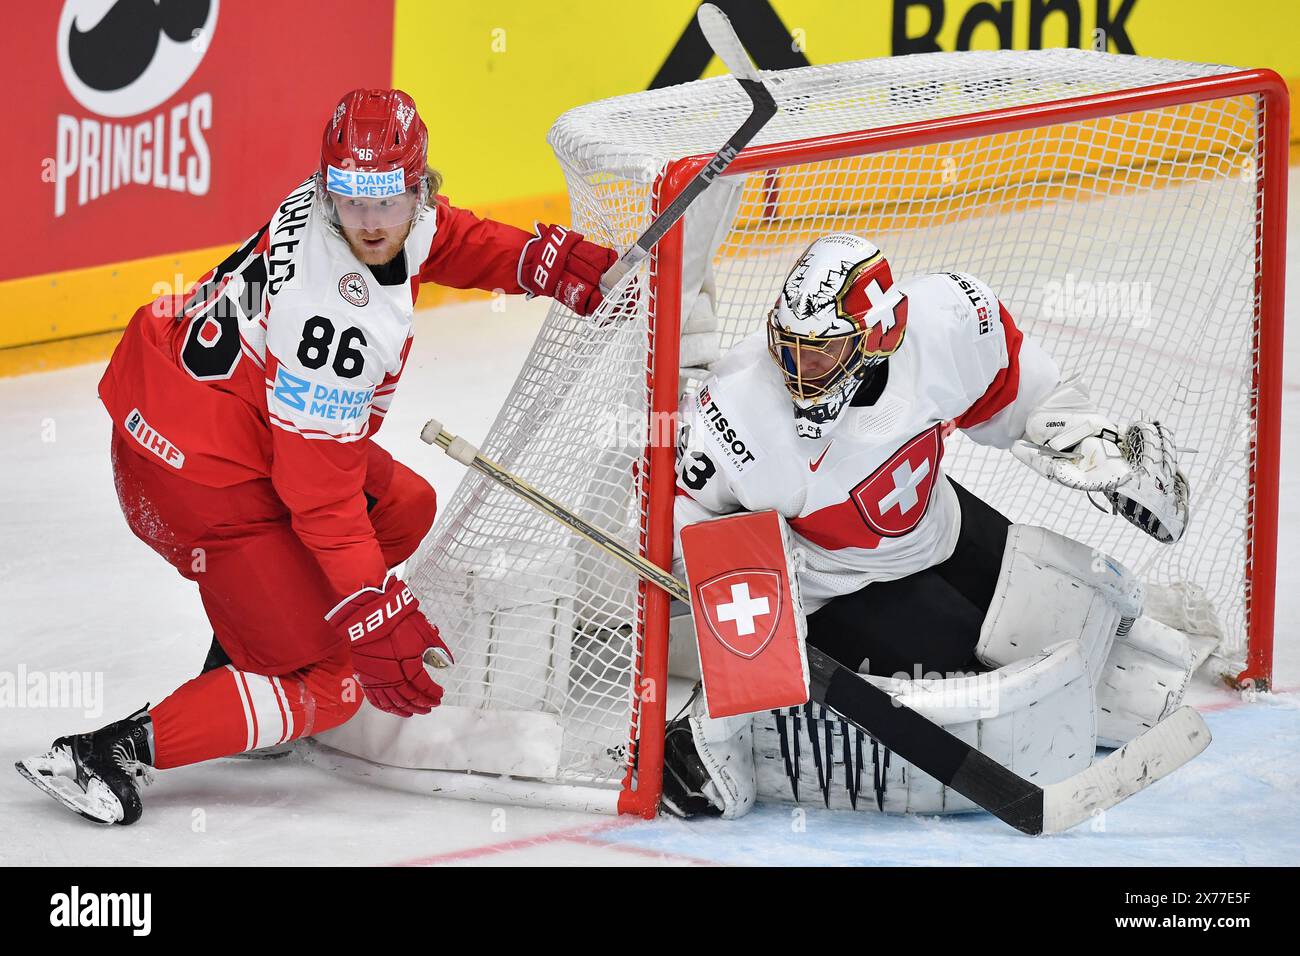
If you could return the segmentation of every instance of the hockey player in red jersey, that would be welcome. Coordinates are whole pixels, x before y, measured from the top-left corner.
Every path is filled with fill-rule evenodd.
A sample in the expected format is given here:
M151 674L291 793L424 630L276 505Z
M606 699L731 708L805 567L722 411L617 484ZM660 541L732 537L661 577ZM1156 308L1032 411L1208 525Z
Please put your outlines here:
M111 419L113 472L124 515L133 532L197 585L215 635L205 672L155 705L95 732L59 738L48 753L18 763L20 772L75 811L98 822L130 824L141 815L138 781L152 771L262 748L337 726L355 714L363 694L375 707L403 716L429 713L443 694L421 662L426 649L448 666L454 653L390 569L408 558L433 522L437 499L431 486L373 442L394 397L412 342L412 315L421 283L553 297L584 316L600 305L599 280L615 253L558 226L539 226L535 234L455 208L439 192L441 177L427 165L427 131L409 95L397 90L354 90L341 99L325 126L319 169L289 193L259 230L183 295L161 297L134 314L99 386Z
M1040 652L1069 667L1064 642L1076 642L1088 671L1056 683L1095 687L1095 703L1061 718L1062 724L1093 728L1100 742L1117 747L1176 708L1194 665L1185 635L1143 614L1143 583L1119 562L1051 530L1015 524L944 473L944 439L954 427L979 444L1005 449L1053 483L1102 498L1149 535L1172 544L1188 522L1188 493L1167 428L1150 421L1119 428L1096 408L1078 377L1063 377L1055 362L1019 329L1011 313L983 281L966 273L933 273L896 282L882 250L856 234L831 234L815 241L791 268L763 330L743 340L711 366L711 375L682 404L678 438L677 527L740 511L776 511L788 524L809 644L863 675L909 679L1028 666ZM711 721L696 707L669 727L664 793L671 810L738 815L753 801L755 753L769 727ZM1017 726L1019 754L1036 754L1027 725L1053 733L1054 703L1025 698L1039 718ZM898 806L947 812L943 794L903 793ZM793 764L782 723L780 752L759 754L758 768ZM1010 708L986 719L1018 720ZM1003 738L989 723L988 739Z

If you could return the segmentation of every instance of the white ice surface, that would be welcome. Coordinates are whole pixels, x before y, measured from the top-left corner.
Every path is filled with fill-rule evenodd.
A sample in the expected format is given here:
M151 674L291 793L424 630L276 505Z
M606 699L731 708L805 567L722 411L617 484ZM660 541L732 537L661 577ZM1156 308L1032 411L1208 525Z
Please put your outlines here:
M211 636L194 588L130 535L117 507L107 456L109 421L94 392L103 364L0 381L0 682L31 673L84 672L103 684L95 708L46 706L37 698L0 699L0 863L84 865L159 864L713 864L1293 865L1300 854L1300 459L1300 333L1292 329L1286 345L1275 685L1279 691L1247 704L1225 690L1197 685L1191 700L1204 710L1216 742L1189 766L1086 826L1054 839L1025 838L985 815L950 818L888 817L766 805L740 821L642 821L470 803L387 790L334 776L296 761L221 761L165 772L145 794L145 816L135 827L103 829L76 818L6 768L17 758L45 748L56 735L90 729L158 700L199 670ZM481 441L545 313L545 302L512 301L443 307L419 315L415 349L379 441L450 496L461 467L418 441L420 426L430 416L473 441ZM1290 242L1288 316L1300 307L1300 245ZM1291 223L1300 224L1300 174L1291 171Z

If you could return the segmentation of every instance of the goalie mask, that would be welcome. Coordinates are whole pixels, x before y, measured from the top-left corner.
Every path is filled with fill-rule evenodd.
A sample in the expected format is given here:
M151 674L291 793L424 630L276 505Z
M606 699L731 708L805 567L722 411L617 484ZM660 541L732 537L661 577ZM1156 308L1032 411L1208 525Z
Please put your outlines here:
M819 438L832 427L863 381L901 345L905 329L904 312L893 308L899 299L886 295L893 282L889 264L880 250L869 241L853 234L831 234L814 241L803 253L787 277L767 322L769 351L780 370L795 405L796 432L802 437Z

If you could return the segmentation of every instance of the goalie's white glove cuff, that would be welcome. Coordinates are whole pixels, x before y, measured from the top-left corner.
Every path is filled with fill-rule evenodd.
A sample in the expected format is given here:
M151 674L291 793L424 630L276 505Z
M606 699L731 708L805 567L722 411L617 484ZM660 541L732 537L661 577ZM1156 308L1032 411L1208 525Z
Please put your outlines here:
M1109 418L1096 411L1085 387L1077 376L1062 381L1028 416L1023 439L1012 446L1014 456L1048 479L1074 489L1089 491L1112 491L1133 478L1133 470L1121 447L1118 429Z

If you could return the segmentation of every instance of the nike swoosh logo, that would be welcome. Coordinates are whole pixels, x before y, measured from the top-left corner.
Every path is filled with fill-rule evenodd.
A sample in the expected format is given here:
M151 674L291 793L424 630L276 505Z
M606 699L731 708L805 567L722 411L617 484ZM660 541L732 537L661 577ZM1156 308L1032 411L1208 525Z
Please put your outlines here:
M820 466L833 441L828 444L821 454L815 461L810 461L809 466L811 471L815 473Z

